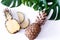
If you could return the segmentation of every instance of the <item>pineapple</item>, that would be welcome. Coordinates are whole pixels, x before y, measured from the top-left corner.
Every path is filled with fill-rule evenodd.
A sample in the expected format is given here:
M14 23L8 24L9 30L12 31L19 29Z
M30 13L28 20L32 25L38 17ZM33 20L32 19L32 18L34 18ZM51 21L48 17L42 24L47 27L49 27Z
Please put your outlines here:
M24 17L26 16L21 12L20 13L18 10L17 15L19 19L19 22L21 26L22 29L24 29L28 27L30 23L30 20Z
M30 20L28 19L26 19L20 24L22 29L24 29L28 27L30 23Z
M8 9L4 9L6 10L4 11L6 19L7 19L5 23L6 27L6 29L7 29L9 33L13 34L18 32L20 30L20 26L18 22L14 19L12 17Z
M41 25L43 25L46 19L46 15L47 16L45 12L43 10L42 14L39 14L39 18L37 15L37 19L36 22L31 24L30 26L29 24L29 28L28 26L25 31L25 35L30 39L28 40L34 40L38 35L41 30Z
M18 11L17 13L19 20L20 24L21 23L25 20L25 17L23 13Z

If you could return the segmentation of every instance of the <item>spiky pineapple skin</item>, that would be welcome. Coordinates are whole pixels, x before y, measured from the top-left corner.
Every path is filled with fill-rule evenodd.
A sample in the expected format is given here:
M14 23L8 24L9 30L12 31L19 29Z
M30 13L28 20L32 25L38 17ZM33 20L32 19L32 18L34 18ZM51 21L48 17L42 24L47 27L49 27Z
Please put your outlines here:
M25 29L25 34L29 39L30 40L34 40L38 35L40 31L41 33L41 26L44 25L44 24L46 20L47 15L44 10L43 12L42 10L42 14L39 13L39 17L38 15L37 18L35 22L30 25L29 24L29 28L28 26L26 30Z
M41 30L41 28L39 24L38 23L34 23L30 25L25 31L25 35L30 39L35 39L37 37L35 36L39 36L38 35Z

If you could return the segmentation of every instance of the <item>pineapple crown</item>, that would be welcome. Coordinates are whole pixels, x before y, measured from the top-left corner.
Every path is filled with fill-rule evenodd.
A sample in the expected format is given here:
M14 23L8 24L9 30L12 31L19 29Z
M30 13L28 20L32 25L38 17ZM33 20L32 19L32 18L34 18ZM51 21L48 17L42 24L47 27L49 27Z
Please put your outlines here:
M7 8L4 10L5 16L8 20L9 18L12 19L12 16L8 8Z
M37 16L36 23L40 24L38 25L43 25L45 23L47 15L45 11L42 11L42 14L39 13L39 16Z

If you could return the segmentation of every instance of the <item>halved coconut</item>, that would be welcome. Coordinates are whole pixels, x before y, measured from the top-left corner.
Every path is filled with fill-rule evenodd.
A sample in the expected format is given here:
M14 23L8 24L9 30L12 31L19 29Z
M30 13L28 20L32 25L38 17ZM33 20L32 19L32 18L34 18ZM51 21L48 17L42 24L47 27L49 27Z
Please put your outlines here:
M18 17L19 19L19 23L22 23L24 21L25 17L23 13L21 12L17 12Z
M6 22L6 27L9 33L10 32L12 34L16 33L20 30L20 26L16 20L12 19L7 21Z
M20 27L24 29L27 28L29 26L30 22L30 20L29 19L25 19L23 23L19 24L22 26Z

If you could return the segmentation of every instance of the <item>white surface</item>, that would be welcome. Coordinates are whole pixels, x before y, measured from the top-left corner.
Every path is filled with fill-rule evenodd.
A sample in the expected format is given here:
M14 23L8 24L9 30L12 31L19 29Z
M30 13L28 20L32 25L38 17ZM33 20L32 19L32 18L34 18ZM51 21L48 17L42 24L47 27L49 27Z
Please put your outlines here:
M60 40L60 21L53 21L47 20L49 21L46 21L45 25L42 26L42 29L39 35L35 40ZM8 32L5 27L5 20L6 20L3 12L6 7L0 3L0 40L27 40L29 39L25 36L24 32L25 31L21 29L20 32L16 33L17 34L12 34L8 33ZM13 17L16 19L18 19L16 13L18 11L20 11L24 13L26 17L30 19L31 23L32 23L36 20L33 20L37 18L36 17L38 14L39 13L35 11L31 8L25 6L21 6L17 8L11 8ZM9 7L9 9L10 9L10 8Z

